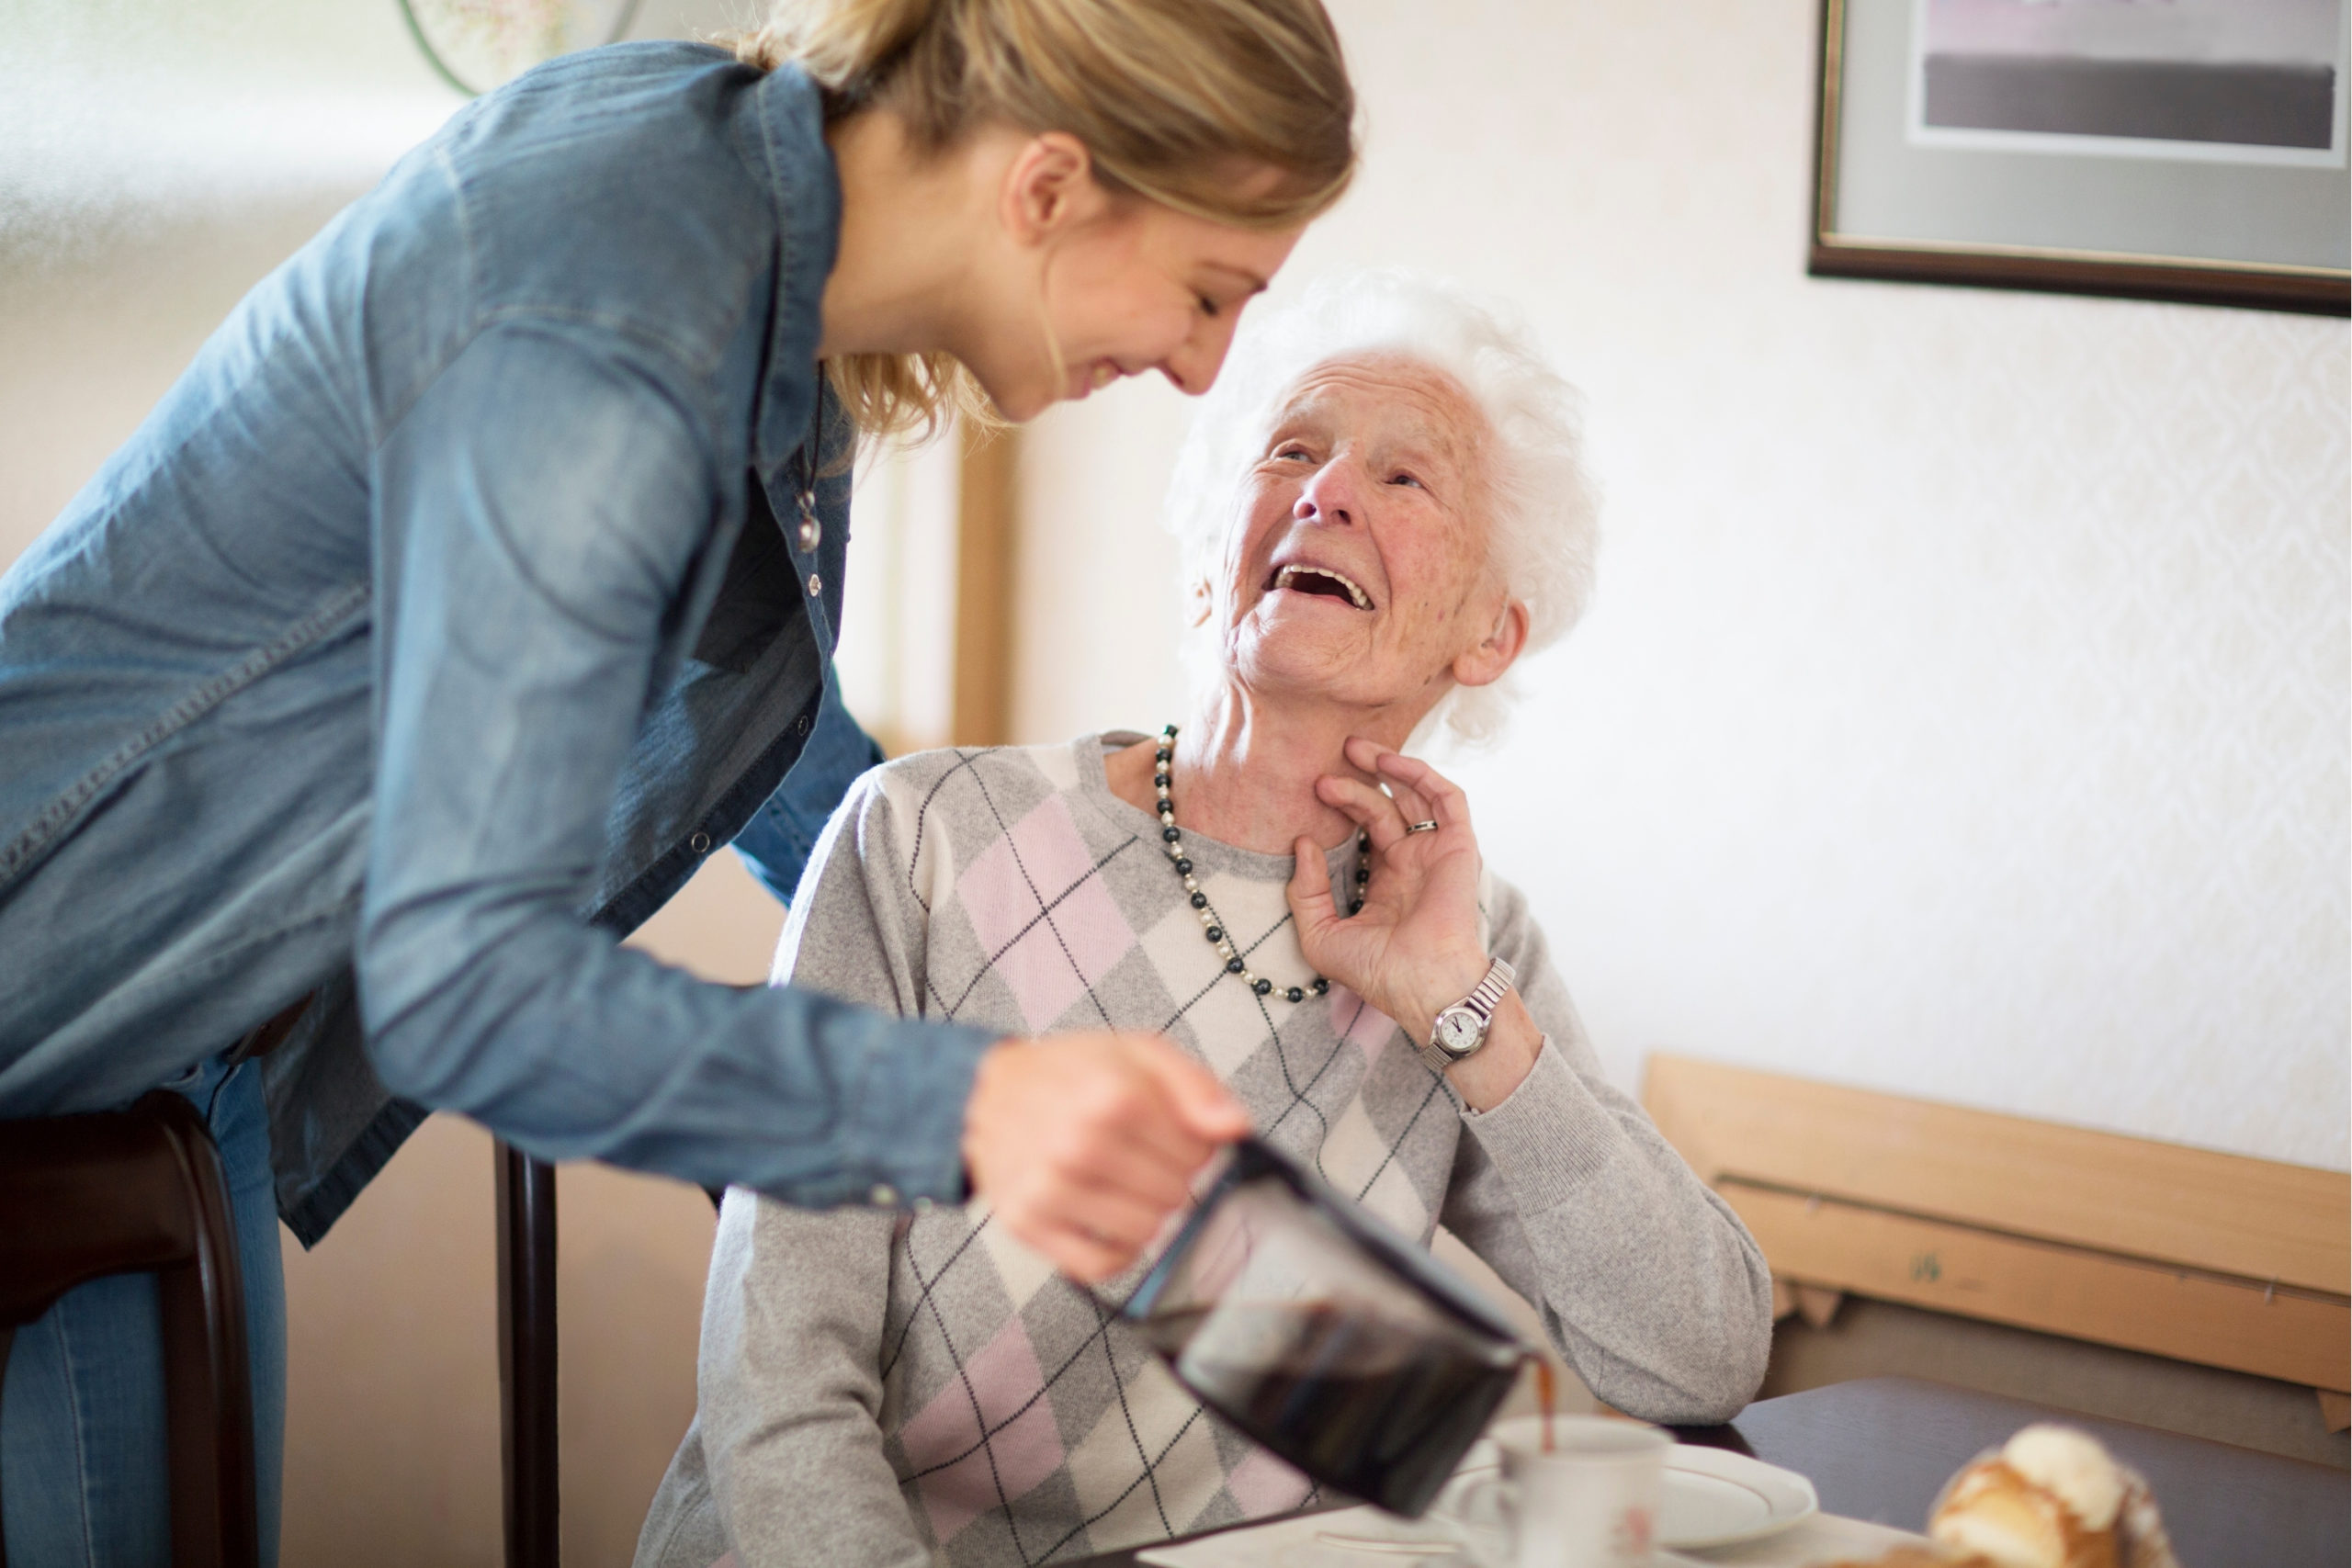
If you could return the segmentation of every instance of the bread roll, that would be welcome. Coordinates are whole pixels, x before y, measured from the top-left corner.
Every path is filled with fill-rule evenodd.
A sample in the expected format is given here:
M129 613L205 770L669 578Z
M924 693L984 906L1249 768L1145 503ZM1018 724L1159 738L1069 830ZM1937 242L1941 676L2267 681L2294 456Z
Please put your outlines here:
M2178 1568L2145 1483L2136 1473L2118 1464L2092 1438L2069 1428L2041 1424L2021 1429L1999 1451L1981 1457L1959 1472L1947 1486L1930 1518L1929 1535L1956 1552L1978 1555L1998 1568Z
M1819 1565L1819 1568L1996 1568L1989 1560L1974 1555L1961 1556L1943 1547L1899 1545L1881 1556L1865 1562L1848 1560Z

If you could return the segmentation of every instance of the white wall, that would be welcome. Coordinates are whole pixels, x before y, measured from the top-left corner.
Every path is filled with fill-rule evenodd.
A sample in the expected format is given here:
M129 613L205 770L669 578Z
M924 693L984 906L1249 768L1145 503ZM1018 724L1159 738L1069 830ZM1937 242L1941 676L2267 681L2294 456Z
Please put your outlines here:
M1585 626L1528 671L1529 701L1499 752L1460 763L1491 859L1530 892L1611 1072L1632 1084L1647 1052L1662 1049L2341 1169L2347 1159L2347 346L2345 322L2257 313L1805 278L1814 0L1712 3L1338 0L1334 7L1368 111L1367 161L1354 191L1302 244L1276 294L1328 269L1394 262L1449 274L1516 299L1589 400L1593 452L1609 493L1600 594ZM1034 739L1175 715L1173 551L1153 525L1183 400L1135 386L1049 416L1027 447L1019 731Z

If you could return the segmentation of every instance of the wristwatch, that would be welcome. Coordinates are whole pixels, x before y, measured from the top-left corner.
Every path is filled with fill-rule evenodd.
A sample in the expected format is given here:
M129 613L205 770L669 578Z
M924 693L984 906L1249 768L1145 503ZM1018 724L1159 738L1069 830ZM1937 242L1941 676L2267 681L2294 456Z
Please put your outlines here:
M1462 1000L1438 1013L1430 1041L1419 1052L1431 1070L1442 1075L1453 1065L1471 1055L1485 1043L1494 1010L1515 982L1515 969L1501 958L1495 958L1477 986Z

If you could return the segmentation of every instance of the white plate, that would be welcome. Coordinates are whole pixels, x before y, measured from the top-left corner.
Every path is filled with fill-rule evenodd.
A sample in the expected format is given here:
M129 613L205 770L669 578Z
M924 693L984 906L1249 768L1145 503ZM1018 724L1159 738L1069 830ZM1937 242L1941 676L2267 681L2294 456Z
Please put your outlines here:
M1668 1450L1657 1543L1672 1550L1717 1547L1762 1539L1784 1531L1819 1510L1813 1483L1799 1474L1729 1450L1677 1443ZM1490 1440L1482 1439L1457 1473L1461 1477L1499 1467L1499 1455ZM1497 1429L1534 1437L1541 1417L1526 1417L1501 1424ZM1448 1514L1450 1498L1442 1497L1433 1512Z

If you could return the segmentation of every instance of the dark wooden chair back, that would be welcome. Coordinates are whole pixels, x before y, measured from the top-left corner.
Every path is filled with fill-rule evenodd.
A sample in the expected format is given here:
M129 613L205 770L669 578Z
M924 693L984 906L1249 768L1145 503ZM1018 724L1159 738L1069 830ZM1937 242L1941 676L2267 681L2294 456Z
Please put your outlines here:
M4 1379L14 1331L41 1317L62 1294L91 1280L116 1273L153 1272L157 1278L167 1417L172 1552L178 1568L251 1568L257 1561L255 1480L245 1312L232 1213L218 1152L196 1110L179 1094L156 1090L127 1111L0 1122L0 1379Z
M558 1568L560 1559L560 1499L558 1454L556 1243L556 1172L552 1166L532 1158L501 1141L494 1145L498 1247L498 1340L501 1389L504 1539L506 1568Z

